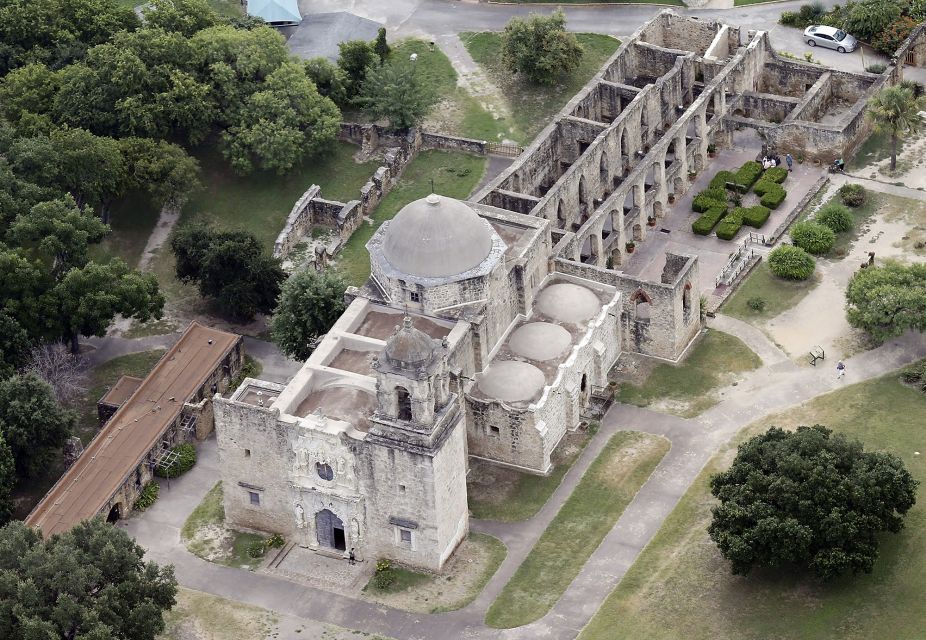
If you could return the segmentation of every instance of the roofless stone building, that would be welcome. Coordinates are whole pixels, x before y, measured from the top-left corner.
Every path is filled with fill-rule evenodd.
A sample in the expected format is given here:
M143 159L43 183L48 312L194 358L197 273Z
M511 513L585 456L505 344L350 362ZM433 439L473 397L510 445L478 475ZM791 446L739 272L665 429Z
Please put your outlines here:
M466 476L469 456L539 474L551 471L551 454L567 430L576 428L593 394L603 386L622 349L676 361L700 331L697 258L667 253L661 272L649 280L622 273L628 242L645 242L649 220L665 216L670 200L690 187L690 173L706 168L708 144L724 145L736 125L757 128L779 146L821 153L848 148L862 136L864 98L885 80L870 74L847 74L778 58L764 33L742 35L737 28L662 12L630 38L515 163L466 203L436 195L408 204L368 242L372 275L362 288L348 290L349 307L286 386L248 378L230 399L214 401L227 521L234 526L281 533L300 545L330 555L353 549L360 560L388 557L429 570L440 570L468 530Z

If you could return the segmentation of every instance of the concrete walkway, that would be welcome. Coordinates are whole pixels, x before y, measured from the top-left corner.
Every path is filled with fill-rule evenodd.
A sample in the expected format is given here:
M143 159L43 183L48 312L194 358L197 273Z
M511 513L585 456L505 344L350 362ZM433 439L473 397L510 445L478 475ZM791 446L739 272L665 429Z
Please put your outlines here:
M766 366L770 366L791 361L787 354L771 341L764 332L752 325L732 317L721 314L717 314L712 318L707 319L707 326L735 336L745 343L748 347L760 357Z
M218 478L214 440L204 443L197 467L174 485L151 510L127 523L128 530L157 562L174 564L181 585L307 620L333 624L402 639L464 638L573 639L636 560L710 458L744 426L771 413L780 411L841 387L876 377L926 356L926 338L912 333L849 359L845 380L837 381L832 367L802 368L783 362L779 351L737 321L720 316L715 325L737 335L760 353L767 365L747 375L741 384L728 390L725 400L691 421L627 405L615 405L604 417L601 428L542 510L528 521L513 524L473 521L473 529L497 536L508 546L508 556L480 597L461 611L434 615L411 614L290 582L284 579L210 564L189 554L178 538L181 524ZM537 622L515 629L500 631L483 625L484 613L527 554L610 437L621 430L649 432L669 438L672 447L550 613Z

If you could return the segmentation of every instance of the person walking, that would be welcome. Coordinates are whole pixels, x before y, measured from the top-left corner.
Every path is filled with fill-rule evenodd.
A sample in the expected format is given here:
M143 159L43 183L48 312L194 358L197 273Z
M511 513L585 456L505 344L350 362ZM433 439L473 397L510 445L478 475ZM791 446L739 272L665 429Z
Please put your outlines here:
M846 366L843 361L839 361L836 366L837 374L837 380L841 379L845 376Z
M349 565L354 565L356 564L356 560L355 551L352 547L349 551L348 557Z
M792 172L793 159L792 155L788 152L785 159L788 169L789 172Z

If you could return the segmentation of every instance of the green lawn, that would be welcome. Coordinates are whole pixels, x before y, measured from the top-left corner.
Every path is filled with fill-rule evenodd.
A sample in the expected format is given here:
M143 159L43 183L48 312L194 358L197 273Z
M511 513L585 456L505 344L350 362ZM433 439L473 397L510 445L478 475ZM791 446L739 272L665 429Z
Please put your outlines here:
M644 639L649 640L763 640L772 638L865 640L873 638L925 638L926 612L922 599L926 589L926 507L922 500L909 512L903 532L883 535L880 556L871 575L848 576L827 584L792 570L756 572L748 577L734 577L706 533L713 501L709 493L709 477L728 465L736 451L733 444L709 463L653 539L581 635L580 640ZM784 427L820 423L862 440L868 449L885 450L899 455L919 482L926 480L926 456L913 454L923 449L926 394L901 384L896 373L883 378L855 385L820 397L786 413L764 419L740 432L737 443L773 424Z
M406 168L398 182L391 191L379 204L373 214L374 225L363 224L354 232L337 259L337 266L349 284L361 286L370 275L369 257L365 245L375 231L384 221L390 220L405 204L427 196L431 191L431 179L438 194L460 199L466 199L479 182L485 170L486 158L462 153L428 150L420 153Z
M101 244L92 248L92 256L99 261L106 261L112 257L119 257L132 267L137 266L148 240L158 221L160 210L151 203L147 194L135 192L128 195L111 207L110 225L111 231Z
M259 564L262 559L249 557L248 546L254 542L263 541L267 538L259 534L225 529L225 517L222 482L219 480L190 514L181 529L181 538L190 552L197 556L215 563L238 568L250 568ZM271 549L267 553L273 553L277 550Z
M780 1L778 0L734 0L734 7L746 6L754 4L757 4Z
M680 365L660 364L650 373L642 387L622 383L616 395L617 401L644 407L661 400L672 401L668 408L684 417L694 417L718 402L712 391L731 382L736 374L753 370L761 366L761 359L736 337L716 330L708 329L706 334L691 351Z
M622 432L614 435L590 467L575 489L486 614L486 624L496 628L511 628L524 625L540 618L550 610L618 519L623 511L669 449L669 442L657 436L633 432Z
M538 512L561 483L563 478L584 449L592 435L597 431L597 422L594 429L590 428L588 433L578 438L567 454L560 455L560 450L567 442L569 435L562 441L553 455L554 468L548 476L543 476L499 468L493 464L491 471L496 479L490 487L483 487L474 481L467 486L468 507L473 518L506 522L517 522L529 519ZM513 478L509 487L497 480L498 474L506 474L506 480ZM475 474L476 465L489 465L490 463L471 461L471 469ZM503 490L499 490L501 484Z
M532 85L512 74L505 66L502 59L502 38L499 32L465 32L459 34L473 59L482 66L504 96L512 113L511 122L497 121L490 123L477 113L469 114L469 126L476 130L483 126L487 131L493 126L506 130L505 136L524 145L534 138L581 88L598 72L605 61L616 51L620 44L618 40L605 35L581 33L576 35L586 52L578 69L551 86ZM472 136L489 139L488 135Z
M804 281L793 281L780 278L771 273L767 263L764 259L753 270L734 293L720 308L721 313L746 321L763 320L770 319L795 306L816 286L817 282L814 278ZM766 302L763 311L756 311L750 308L747 303L751 298L761 298Z

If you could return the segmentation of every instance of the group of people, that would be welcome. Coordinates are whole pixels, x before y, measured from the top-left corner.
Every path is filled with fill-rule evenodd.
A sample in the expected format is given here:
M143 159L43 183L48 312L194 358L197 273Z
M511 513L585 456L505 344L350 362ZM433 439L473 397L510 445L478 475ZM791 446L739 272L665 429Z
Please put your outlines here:
M764 155L761 160L761 162L763 169L767 169L775 167L781 166L782 162L780 156ZM786 155L785 160L789 172L792 171L793 162L793 158L790 153Z

